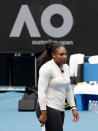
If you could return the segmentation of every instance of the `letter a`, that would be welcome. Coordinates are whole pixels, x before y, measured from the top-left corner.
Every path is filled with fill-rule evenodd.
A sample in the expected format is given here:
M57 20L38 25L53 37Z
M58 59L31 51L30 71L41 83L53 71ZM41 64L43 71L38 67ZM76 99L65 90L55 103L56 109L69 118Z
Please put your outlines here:
M30 12L28 5L22 5L20 9L19 13L17 17L12 30L10 34L10 37L20 37L21 32L24 25L24 23L25 23L28 29L29 33L31 37L40 37L40 34L34 20Z

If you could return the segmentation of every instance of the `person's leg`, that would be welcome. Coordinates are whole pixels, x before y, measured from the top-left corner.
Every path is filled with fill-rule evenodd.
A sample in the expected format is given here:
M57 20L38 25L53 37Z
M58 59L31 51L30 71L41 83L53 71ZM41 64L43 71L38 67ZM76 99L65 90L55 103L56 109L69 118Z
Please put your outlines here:
M64 117L64 112L61 112L55 109L48 107L47 108L47 117L48 119L45 125L46 127L46 131L63 131L63 127Z
M64 123L64 121L65 113L63 112L61 112L62 122L62 127Z

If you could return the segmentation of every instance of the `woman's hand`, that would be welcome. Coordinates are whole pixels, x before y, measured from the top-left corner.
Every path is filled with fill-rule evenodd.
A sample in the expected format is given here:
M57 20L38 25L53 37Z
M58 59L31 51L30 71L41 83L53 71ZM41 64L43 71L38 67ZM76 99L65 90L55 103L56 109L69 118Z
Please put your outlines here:
M46 111L42 111L41 116L40 114L39 120L41 124L42 127L46 122L47 120L47 111L45 110Z
M79 121L79 115L76 109L73 109L72 112L74 117L73 121L75 122Z

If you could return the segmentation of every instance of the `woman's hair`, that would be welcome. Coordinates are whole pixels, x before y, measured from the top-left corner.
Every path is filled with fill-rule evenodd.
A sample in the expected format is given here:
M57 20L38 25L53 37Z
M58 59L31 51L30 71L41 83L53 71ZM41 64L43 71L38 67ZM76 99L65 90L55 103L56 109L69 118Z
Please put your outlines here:
M58 42L51 42L53 41L49 42L46 44L46 51L42 53L40 57L39 57L37 61L38 65L38 68L40 68L43 64L52 59L52 53L55 53L57 48L60 48L58 47L63 46L65 48L63 45Z

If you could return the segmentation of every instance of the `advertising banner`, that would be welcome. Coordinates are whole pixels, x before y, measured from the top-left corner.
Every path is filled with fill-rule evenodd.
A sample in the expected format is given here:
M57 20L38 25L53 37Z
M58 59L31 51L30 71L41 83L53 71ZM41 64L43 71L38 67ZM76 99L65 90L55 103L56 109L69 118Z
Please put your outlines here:
M0 0L0 52L9 53L36 53L44 51L45 47L45 44L49 41L60 41L64 46L65 44L68 49L69 54L76 53L83 53L87 55L98 54L97 48L98 38L98 7L97 9L98 1L96 0L93 1L89 0L73 0L21 0Z

